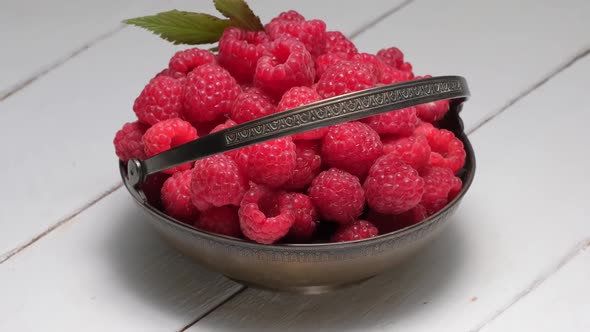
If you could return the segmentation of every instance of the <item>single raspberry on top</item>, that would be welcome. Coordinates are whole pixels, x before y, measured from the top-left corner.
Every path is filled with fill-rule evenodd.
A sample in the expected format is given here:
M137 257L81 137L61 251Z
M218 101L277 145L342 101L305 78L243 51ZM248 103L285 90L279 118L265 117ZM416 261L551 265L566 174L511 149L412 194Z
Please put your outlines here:
M288 10L290 11L281 12L278 16L274 18L270 21L271 23L278 20L291 21L297 22L304 21L305 21L305 17L296 11L294 10Z
M191 187L192 171L191 169L180 172L174 174L164 182L161 190L162 200L165 212L170 216L178 220L189 224L193 224L198 214L198 209L191 203Z
M242 198L248 187L247 179L245 178L235 162L231 157L224 155L215 155L210 157L196 161L194 166L191 185L191 198L193 203L200 211L204 211L212 207L219 207L225 205L239 205Z
M385 214L399 214L407 211L415 207L420 201L424 192L424 181L415 169L399 160L394 154L386 154L378 159L371 168L367 177L364 183L364 187L369 207L377 212Z
M253 184L250 189L244 196L240 205L239 212L239 216L240 226L243 233L249 239L259 243L270 244L279 240L287 234L295 222L295 216L290 206L281 205L278 199L283 193L274 191L264 186Z
M296 149L295 145L290 137L286 137L260 143L255 145L248 146L238 150L236 159L240 167L245 173L249 179L259 184L263 184L272 187L279 187L290 179L297 165L296 160Z
M378 229L372 224L365 220L358 220L346 225L342 225L333 235L331 239L332 242L342 242L353 241L370 238L377 236L379 233Z
M142 137L149 126L148 126L137 121L136 122L126 123L124 125L116 134L113 141L116 154L120 160L126 162L130 159L135 158L142 159L146 158Z
M402 136L410 136L414 131L418 123L416 112L414 107L411 107L376 115L361 120L367 124L379 134L392 134Z
M309 196L323 218L343 224L347 224L352 222L360 216L363 210L365 202L365 194L358 178L351 174L336 168L332 168L328 170L321 172L312 182L308 190Z
M419 136L401 137L390 137L382 138L384 154L393 154L405 163L411 166L418 171L427 166L430 158L431 150L427 140L424 136L418 135Z
M402 51L395 47L386 48L382 49L377 52L377 57L384 63L393 68L400 69L404 62L404 55Z
M464 166L466 155L462 141L457 138L452 132L445 129L438 129L427 123L423 123L415 130L415 135L424 135L428 141L431 148L431 152L430 156L429 165L434 166L445 167L456 173Z
M315 69L313 60L310 54L302 43L295 39L286 37L282 37L275 40L269 45L268 54L261 57L257 64L254 76L254 85L267 92L278 99L285 92L292 87L299 86L312 86L315 76Z
M173 57L169 60L169 69L178 72L186 74L191 71L195 68L201 65L208 63L216 63L216 59L214 54L207 50L195 48L190 49L182 50L175 53Z
M233 77L224 69L218 65L209 63L200 66L196 68L187 75L184 104L184 116L186 120L192 123L206 122L211 121L220 116L229 113L232 107L234 101L241 91L240 87Z
M322 99L316 91L309 87L293 87L284 93L277 107L277 112L280 112L312 103ZM312 140L321 139L328 132L326 127L298 134L291 136L295 140Z
M370 67L360 62L354 61L342 61L328 68L318 81L316 89L323 98L329 98L340 95L373 87L377 84L377 78Z
M249 121L275 113L276 108L271 97L257 88L251 88L247 91L243 91L235 100L231 110L231 118L237 123L243 123Z
M319 80L326 71L332 66L343 61L350 60L350 55L346 53L342 52L335 52L323 54L316 58L315 62L316 74L316 78Z
M448 168L440 167L427 167L421 171L421 175L424 180L425 188L421 203L425 208L429 215L432 215L447 205L448 202L455 198L462 188L462 183L461 179L455 176Z
M296 167L292 175L289 179L283 186L285 189L294 190L302 190L306 188L321 170L322 160L320 153L320 145L318 141L311 141L303 140L301 141L295 141L296 149Z
M339 168L348 172L360 178L364 178L371 166L382 153L383 146L378 134L366 124L354 121L333 126L331 126L328 132L323 139L322 152L322 158L329 166Z
M241 83L247 83L252 81L258 60L263 56L266 50L266 45L271 41L266 33L262 31L246 31L236 27L230 27L225 29L219 43L218 62L225 68Z
M327 31L326 34L326 42L325 53L343 52L350 55L353 55L359 53L353 42L351 41L339 31Z
M196 130L191 124L178 118L166 120L157 123L147 130L143 137L143 142L147 158L182 144L189 142L198 138ZM191 167L191 163L187 163L162 171L163 172L169 174L188 169Z
M304 194L300 193L284 193L279 196L279 206L287 210L291 210L294 216L295 220L286 237L286 241L293 243L302 243L311 240L316 230L317 224L319 221L319 215L310 198Z
M428 217L428 214L423 205L419 204L417 206L406 212L395 215L387 215L378 213L369 209L366 219L378 228L380 234L384 234L393 232L418 223Z
M220 207L213 207L201 212L194 225L199 229L210 232L227 236L239 238L242 236L240 226L238 212L238 207L234 206L222 206Z
M184 85L182 80L172 78L172 77L162 75L154 78L148 83L140 94L134 101L133 109L140 122L152 125L160 121L180 117L182 112L183 104L183 97Z
M274 40L282 37L289 36L295 38L304 44L304 45L313 57L316 57L324 53L326 42L326 25L324 21L320 20L299 21L278 19L272 21L266 25L265 29L269 36Z

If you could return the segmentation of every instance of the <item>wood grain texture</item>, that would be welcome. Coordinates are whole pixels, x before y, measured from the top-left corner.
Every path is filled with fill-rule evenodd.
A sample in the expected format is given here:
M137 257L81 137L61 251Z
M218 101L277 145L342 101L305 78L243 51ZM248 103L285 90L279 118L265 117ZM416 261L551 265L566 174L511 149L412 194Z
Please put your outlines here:
M582 176L590 166L590 157L581 151L590 143L584 129L590 118L590 101L579 97L585 93L586 74L590 69L590 57L586 57L471 135L478 161L478 168L475 180L452 224L437 241L405 266L377 277L357 287L317 297L277 294L249 289L224 305L192 327L191 332L240 330L245 331L303 331L312 328L317 331L471 331L522 296L523 292L553 273L572 248L590 237L587 218L590 213L586 195L590 178Z
M135 209L125 189L120 189L43 239L20 253L18 259L10 260L0 266L0 312L0 331L177 331L238 290L240 286L216 274L203 270L164 244L154 231L145 224L139 211Z

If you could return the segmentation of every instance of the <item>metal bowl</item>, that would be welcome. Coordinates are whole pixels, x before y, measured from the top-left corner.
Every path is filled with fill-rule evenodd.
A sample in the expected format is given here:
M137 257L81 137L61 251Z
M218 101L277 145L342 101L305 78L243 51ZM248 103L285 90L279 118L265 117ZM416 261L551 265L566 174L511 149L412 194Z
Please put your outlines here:
M259 288L302 293L319 293L361 282L395 266L414 255L417 251L427 245L450 222L462 199L469 189L475 174L475 156L471 145L464 131L463 124L459 116L461 105L453 105L441 123L441 127L452 131L463 142L467 155L465 166L457 175L463 180L463 187L458 196L440 211L419 223L394 232L363 240L341 243L264 245L202 231L169 217L148 203L128 181L126 164L120 162L120 169L123 182L147 220L169 244L201 265L240 283Z

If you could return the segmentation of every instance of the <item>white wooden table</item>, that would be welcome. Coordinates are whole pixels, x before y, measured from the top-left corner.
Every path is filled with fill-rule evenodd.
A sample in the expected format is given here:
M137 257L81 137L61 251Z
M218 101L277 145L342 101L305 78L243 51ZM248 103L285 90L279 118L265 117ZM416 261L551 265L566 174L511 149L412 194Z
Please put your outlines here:
M590 33L590 2L585 0L545 1L402 0L352 1L249 1L265 21L283 9L294 8L307 16L325 19L329 27L347 33L362 51L374 52L385 46L400 46L419 74L460 74L468 78L473 95L462 113L479 161L476 180L451 226L424 252L398 270L386 273L354 288L318 296L283 295L246 288L199 267L166 246L142 220L119 181L111 139L122 123L133 119L131 108L134 97L158 68L163 68L176 48L139 29L120 26L121 19L174 8L199 11L213 11L208 1L106 0L53 1L7 0L0 2L0 149L2 156L0 166L0 331L324 331L590 331L590 168L588 124L590 120Z

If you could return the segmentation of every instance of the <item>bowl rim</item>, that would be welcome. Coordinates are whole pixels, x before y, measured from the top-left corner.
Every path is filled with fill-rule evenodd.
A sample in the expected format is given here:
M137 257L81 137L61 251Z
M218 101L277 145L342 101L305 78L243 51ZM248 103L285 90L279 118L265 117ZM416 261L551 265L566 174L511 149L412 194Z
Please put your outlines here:
M428 226L438 220L439 216L446 213L450 209L454 207L465 195L471 186L475 177L476 165L475 155L472 145L462 127L461 122L461 131L455 134L463 143L466 154L466 164L471 167L466 173L462 188L458 195L443 208L419 223L388 233L369 238L351 241L343 242L309 243L285 243L263 244L247 240L218 234L202 230L182 222L167 215L158 209L151 205L139 195L136 189L131 187L126 178L126 164L119 160L119 165L120 173L124 186L131 195L137 204L159 220L167 223L168 225L179 228L196 236L204 237L210 240L219 241L241 247L250 247L251 249L266 250L278 250L294 249L305 250L348 249L356 247L369 245L380 242L408 235ZM462 122L456 113L457 119Z

